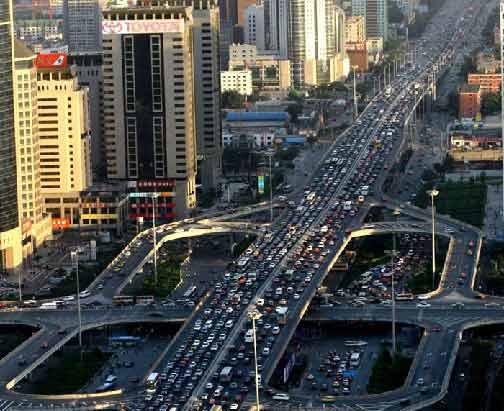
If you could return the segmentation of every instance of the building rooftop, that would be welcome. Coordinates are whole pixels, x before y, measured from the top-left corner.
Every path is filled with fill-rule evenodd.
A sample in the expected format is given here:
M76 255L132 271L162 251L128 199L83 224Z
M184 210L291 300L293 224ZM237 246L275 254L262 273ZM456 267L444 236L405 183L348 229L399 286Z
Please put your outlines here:
M251 122L255 121L259 122L264 121L288 121L290 115L286 112L228 112L226 118L227 121L247 121Z
M35 53L22 41L16 38L14 38L14 57L20 59L34 57Z
M463 84L460 89L460 93L478 93L480 90L480 85L474 84Z

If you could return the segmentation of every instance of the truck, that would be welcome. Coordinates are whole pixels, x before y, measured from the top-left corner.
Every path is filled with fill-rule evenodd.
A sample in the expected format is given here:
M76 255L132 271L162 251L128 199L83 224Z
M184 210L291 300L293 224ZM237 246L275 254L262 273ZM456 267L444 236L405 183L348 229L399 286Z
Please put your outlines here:
M219 378L220 382L229 382L231 381L233 372L233 368L230 366L225 366L221 371L219 375Z
M278 323L281 324L285 324L287 323L288 315L288 307L282 306L280 306L275 309L275 311Z
M391 86L387 86L385 90L385 95L386 97L390 97L390 94L391 96L393 90Z
M350 365L354 367L358 367L360 363L360 354L359 352L355 352L351 354L350 361Z

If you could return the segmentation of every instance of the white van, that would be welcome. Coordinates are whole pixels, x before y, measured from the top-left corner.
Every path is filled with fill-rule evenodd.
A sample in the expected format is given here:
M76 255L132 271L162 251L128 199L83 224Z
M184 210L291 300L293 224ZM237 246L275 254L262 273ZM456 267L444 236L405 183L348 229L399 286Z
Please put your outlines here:
M343 207L344 210L346 211L350 211L352 208L352 202L350 201L345 201Z
M281 401L288 401L290 400L290 396L288 394L284 393L277 393L272 396L273 401L274 400Z

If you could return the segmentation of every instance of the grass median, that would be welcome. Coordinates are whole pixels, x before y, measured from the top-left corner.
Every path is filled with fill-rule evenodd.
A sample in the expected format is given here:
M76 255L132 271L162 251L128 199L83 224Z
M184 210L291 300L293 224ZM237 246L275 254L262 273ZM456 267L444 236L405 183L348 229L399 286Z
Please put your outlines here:
M480 180L470 180L466 182L446 182L435 185L440 194L435 199L436 212L449 215L457 219L480 228L482 227L484 222L487 186L485 182ZM417 194L415 204L420 207L424 208L431 206L431 199L427 193L434 185L433 181L425 183Z
M372 369L372 373L367 388L368 394L378 394L396 389L402 386L407 376L412 362L411 358L406 357L399 353L397 353L394 357L390 354L389 350L383 347Z
M45 373L44 378L39 381L32 382L33 390L32 394L51 395L57 395L74 393L86 385L108 360L111 354L96 349L92 351L87 351L83 353L83 359L81 360L79 350L65 351L54 366L49 366Z

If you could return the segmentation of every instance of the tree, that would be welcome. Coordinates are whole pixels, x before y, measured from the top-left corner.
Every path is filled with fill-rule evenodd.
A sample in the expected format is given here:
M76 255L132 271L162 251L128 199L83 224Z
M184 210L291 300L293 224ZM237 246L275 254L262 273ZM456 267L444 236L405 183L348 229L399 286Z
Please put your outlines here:
M292 121L295 122L300 114L302 113L302 110L303 106L299 103L293 103L295 104L291 104L288 106L286 111L288 112L291 117Z
M242 108L245 101L245 98L239 93L235 91L226 91L222 93L221 98L221 107L224 109L233 109Z
M389 2L388 3L388 19L389 23L402 23L404 16L402 12L399 8L395 2L391 1Z
M501 111L501 93L487 93L482 97L481 112L483 115L494 114Z

